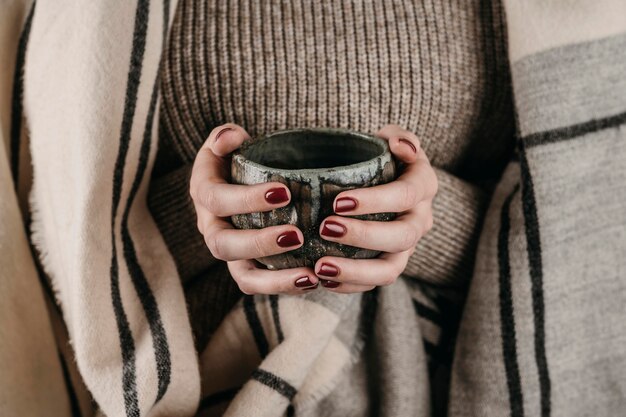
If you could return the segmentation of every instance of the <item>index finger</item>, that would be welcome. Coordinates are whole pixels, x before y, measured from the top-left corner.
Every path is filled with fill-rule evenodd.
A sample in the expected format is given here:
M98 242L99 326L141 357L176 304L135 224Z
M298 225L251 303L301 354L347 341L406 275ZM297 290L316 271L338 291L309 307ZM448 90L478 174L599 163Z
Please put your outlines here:
M419 159L415 162L408 165L403 173L396 180L386 184L365 188L355 189L342 192L335 198L333 205L335 213L341 215L355 215L381 213L397 213L407 211L416 207L419 202L432 199L437 191L437 181L435 172L426 159Z

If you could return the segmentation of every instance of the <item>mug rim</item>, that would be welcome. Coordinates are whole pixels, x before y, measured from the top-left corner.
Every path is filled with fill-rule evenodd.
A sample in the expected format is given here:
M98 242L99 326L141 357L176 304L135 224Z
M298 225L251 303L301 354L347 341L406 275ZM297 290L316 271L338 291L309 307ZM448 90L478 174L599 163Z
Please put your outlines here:
M246 165L256 169L266 171L278 173L284 175L296 175L301 176L318 175L326 173L339 173L366 168L374 164L378 165L382 159L391 158L391 154L388 142L381 138L368 134L348 129L336 128L298 128L294 129L287 129L275 131L266 135L253 138L247 141L238 149L232 154L233 162L237 161L239 165ZM250 159L244 156L242 152L258 143L278 135L294 133L300 134L308 132L313 133L320 133L332 135L348 135L377 145L382 150L379 154L370 159L352 164L342 165L335 167L292 169L276 168L261 164Z

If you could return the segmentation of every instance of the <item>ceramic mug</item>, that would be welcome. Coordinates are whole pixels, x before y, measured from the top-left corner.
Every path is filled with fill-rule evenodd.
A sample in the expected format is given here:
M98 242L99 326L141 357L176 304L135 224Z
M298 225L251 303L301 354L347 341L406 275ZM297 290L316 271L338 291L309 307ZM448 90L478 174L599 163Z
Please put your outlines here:
M334 214L333 205L335 197L341 192L350 189L368 187L386 183L395 179L397 168L386 141L370 135L341 129L296 129L277 132L245 142L232 156L231 171L231 182L238 184L255 184L267 182L279 182L285 184L292 194L289 205L267 212L236 215L232 217L233 224L239 229L255 229L284 224L295 224L304 234L304 243L302 247L282 254L257 259L270 269L282 269L306 266L313 267L318 259L324 256L338 256L354 258L371 258L377 256L379 252L349 246L322 239L319 234L320 224L327 217ZM379 213L353 217L366 220L389 221L396 216L391 213Z

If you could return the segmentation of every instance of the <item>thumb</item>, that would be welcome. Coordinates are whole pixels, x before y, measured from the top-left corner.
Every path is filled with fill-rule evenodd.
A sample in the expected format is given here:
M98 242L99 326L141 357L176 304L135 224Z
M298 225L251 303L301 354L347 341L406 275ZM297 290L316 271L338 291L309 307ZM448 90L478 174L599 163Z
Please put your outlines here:
M387 140L391 151L394 156L401 161L408 164L413 163L419 158L421 149L419 140L415 134L404 129L396 125L387 125L377 132L376 136Z
M250 135L241 126L231 123L226 123L213 129L203 147L209 147L210 149L216 156L223 157L238 149L244 141L250 139Z

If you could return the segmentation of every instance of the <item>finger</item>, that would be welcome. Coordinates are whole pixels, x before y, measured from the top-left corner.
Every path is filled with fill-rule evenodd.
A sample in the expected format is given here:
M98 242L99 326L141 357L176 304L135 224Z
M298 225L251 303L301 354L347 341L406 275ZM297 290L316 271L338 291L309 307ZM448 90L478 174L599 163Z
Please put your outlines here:
M233 229L231 224L223 220L213 221L204 234L206 244L215 258L226 261L232 261L246 259L254 259L283 253L301 247L304 241L302 233L298 228L292 225L284 225L267 227L262 229L239 230Z
M382 138L388 140L392 154L405 163L412 163L421 158L426 158L425 155L421 149L420 142L415 134L396 125L387 125L377 132L377 136Z
M228 267L231 274L237 283L241 291L248 295L257 294L303 294L318 287L319 280L310 268L297 268L278 270L268 270L257 267L254 261L248 260L239 260L241 261L228 262Z
M344 217L330 216L323 221L320 227L320 234L323 239L365 249L394 253L403 251L413 248L424 233L415 213L410 212L389 222L367 221Z
M289 189L284 185L278 182L257 184L253 185L237 185L220 182L213 182L205 181L197 186L192 196L195 203L199 204L213 214L220 217L228 217L237 214L263 212L282 207L288 204L291 197Z
M316 275L322 280L328 280L342 284L353 284L363 286L383 286L392 284L403 271L408 261L409 257L413 251L409 250L398 253L390 254L384 254L377 258L369 259L353 259L327 256L320 259L316 262L315 269Z
M190 193L192 197L198 194L200 187L207 183L226 183L226 179L230 171L230 163L222 157L239 147L249 136L242 127L232 124L225 124L214 129L198 152L195 159L190 180Z
M410 210L422 201L432 199L437 191L437 181L435 172L427 161L420 160L415 163L407 166L403 174L394 181L389 183L372 187L353 189L339 193L334 201L334 212L342 215L354 215L391 212L399 213Z
M222 157L230 153L239 148L244 141L250 139L250 136L245 129L238 125L229 123L214 128L205 143L212 151L216 155Z
M341 283L334 281L320 279L320 285L325 289L333 292L346 294L351 293L360 293L372 290L376 287L372 285L364 285Z

